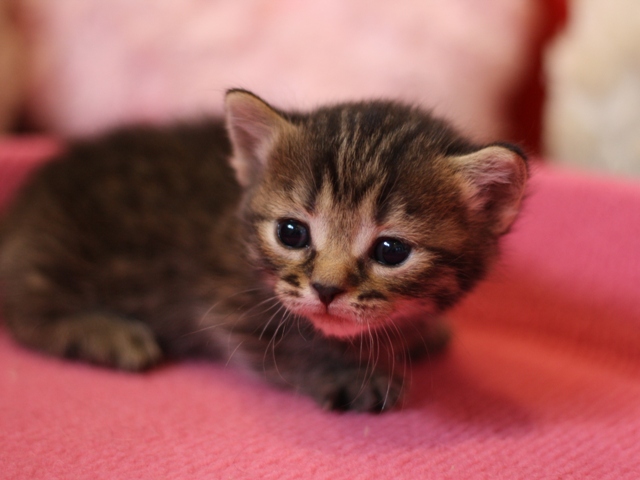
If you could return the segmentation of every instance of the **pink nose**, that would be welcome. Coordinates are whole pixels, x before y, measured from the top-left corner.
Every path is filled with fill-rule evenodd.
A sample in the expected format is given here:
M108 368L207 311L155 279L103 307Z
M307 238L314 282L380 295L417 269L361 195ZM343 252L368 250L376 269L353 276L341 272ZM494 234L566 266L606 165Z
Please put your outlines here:
M345 292L342 288L330 285L324 285L317 283L313 283L311 286L317 293L319 299L325 306L329 306L335 298L337 296Z

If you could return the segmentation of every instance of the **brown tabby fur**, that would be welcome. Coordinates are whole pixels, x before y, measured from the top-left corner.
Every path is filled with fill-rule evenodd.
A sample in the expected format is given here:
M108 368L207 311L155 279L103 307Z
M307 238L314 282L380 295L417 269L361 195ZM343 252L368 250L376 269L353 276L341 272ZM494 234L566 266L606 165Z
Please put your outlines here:
M305 113L280 112L247 91L231 90L227 95L226 128L219 120L161 128L126 128L97 139L78 142L35 174L18 196L3 223L0 248L0 269L6 322L18 341L46 352L130 370L146 369L164 357L203 354L249 369L276 383L308 394L326 408L378 411L392 407L400 400L403 384L401 371L408 358L442 346L445 338L437 316L473 287L497 256L499 237L508 230L518 210L527 176L526 162L516 149L501 144L481 148L463 139L445 123L416 108L385 101L340 104ZM411 249L408 259L394 267L376 261L374 250L378 238L397 238ZM311 242L302 248L288 248L277 238L277 224L283 219L295 219L308 227ZM318 285L337 293L321 302Z

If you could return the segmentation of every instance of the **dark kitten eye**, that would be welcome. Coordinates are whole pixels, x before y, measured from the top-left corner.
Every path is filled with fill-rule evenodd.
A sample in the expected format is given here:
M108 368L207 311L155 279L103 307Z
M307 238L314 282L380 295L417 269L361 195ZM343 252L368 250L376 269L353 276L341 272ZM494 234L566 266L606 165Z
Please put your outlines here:
M397 239L389 238L380 238L374 246L373 255L374 259L381 264L389 266L395 266L404 262L408 257L411 251L411 247Z
M277 234L278 238L283 245L290 248L298 249L308 247L310 242L309 230L307 226L303 223L293 219L283 219L278 222L277 227Z

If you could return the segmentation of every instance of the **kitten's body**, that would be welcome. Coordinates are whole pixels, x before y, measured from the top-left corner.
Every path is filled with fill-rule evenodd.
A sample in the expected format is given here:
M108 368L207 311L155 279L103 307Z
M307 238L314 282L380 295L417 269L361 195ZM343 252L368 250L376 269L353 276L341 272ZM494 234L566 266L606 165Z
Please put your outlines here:
M133 370L149 367L165 355L206 354L266 375L267 380L302 391L329 408L377 410L394 405L401 394L401 380L393 370L396 359L414 352L429 338L434 319L480 279L496 254L498 240L515 218L526 176L526 167L519 155L504 147L479 148L465 141L442 123L417 110L387 102L337 105L304 115L280 113L245 91L231 91L227 98L227 136L222 123L207 122L164 129L125 129L95 141L76 144L36 174L19 196L3 224L0 264L7 323L18 340L45 351Z

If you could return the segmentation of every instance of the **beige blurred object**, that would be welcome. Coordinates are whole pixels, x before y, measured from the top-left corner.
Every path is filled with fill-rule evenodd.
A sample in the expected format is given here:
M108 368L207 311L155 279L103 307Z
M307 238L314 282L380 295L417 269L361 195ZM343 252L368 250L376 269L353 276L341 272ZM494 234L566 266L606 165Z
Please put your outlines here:
M570 4L569 24L546 53L547 95L544 117L543 140L547 154L560 163L619 174L640 175L640 0L573 0Z
M391 97L421 104L449 117L466 132L482 140L504 137L511 127L507 109L526 75L539 33L540 9L539 0L397 0L326 0L315 2L283 0L230 1L226 2L130 0L89 1L67 0L22 0L28 20L28 36L32 59L28 106L32 121L41 127L66 135L87 135L120 123L135 121L160 121L221 112L224 89L231 87L249 88L282 108L306 108L327 102L377 97Z
M16 0L0 0L0 133L5 132L14 125L23 100L25 64L24 46L22 40L21 34L16 24Z

